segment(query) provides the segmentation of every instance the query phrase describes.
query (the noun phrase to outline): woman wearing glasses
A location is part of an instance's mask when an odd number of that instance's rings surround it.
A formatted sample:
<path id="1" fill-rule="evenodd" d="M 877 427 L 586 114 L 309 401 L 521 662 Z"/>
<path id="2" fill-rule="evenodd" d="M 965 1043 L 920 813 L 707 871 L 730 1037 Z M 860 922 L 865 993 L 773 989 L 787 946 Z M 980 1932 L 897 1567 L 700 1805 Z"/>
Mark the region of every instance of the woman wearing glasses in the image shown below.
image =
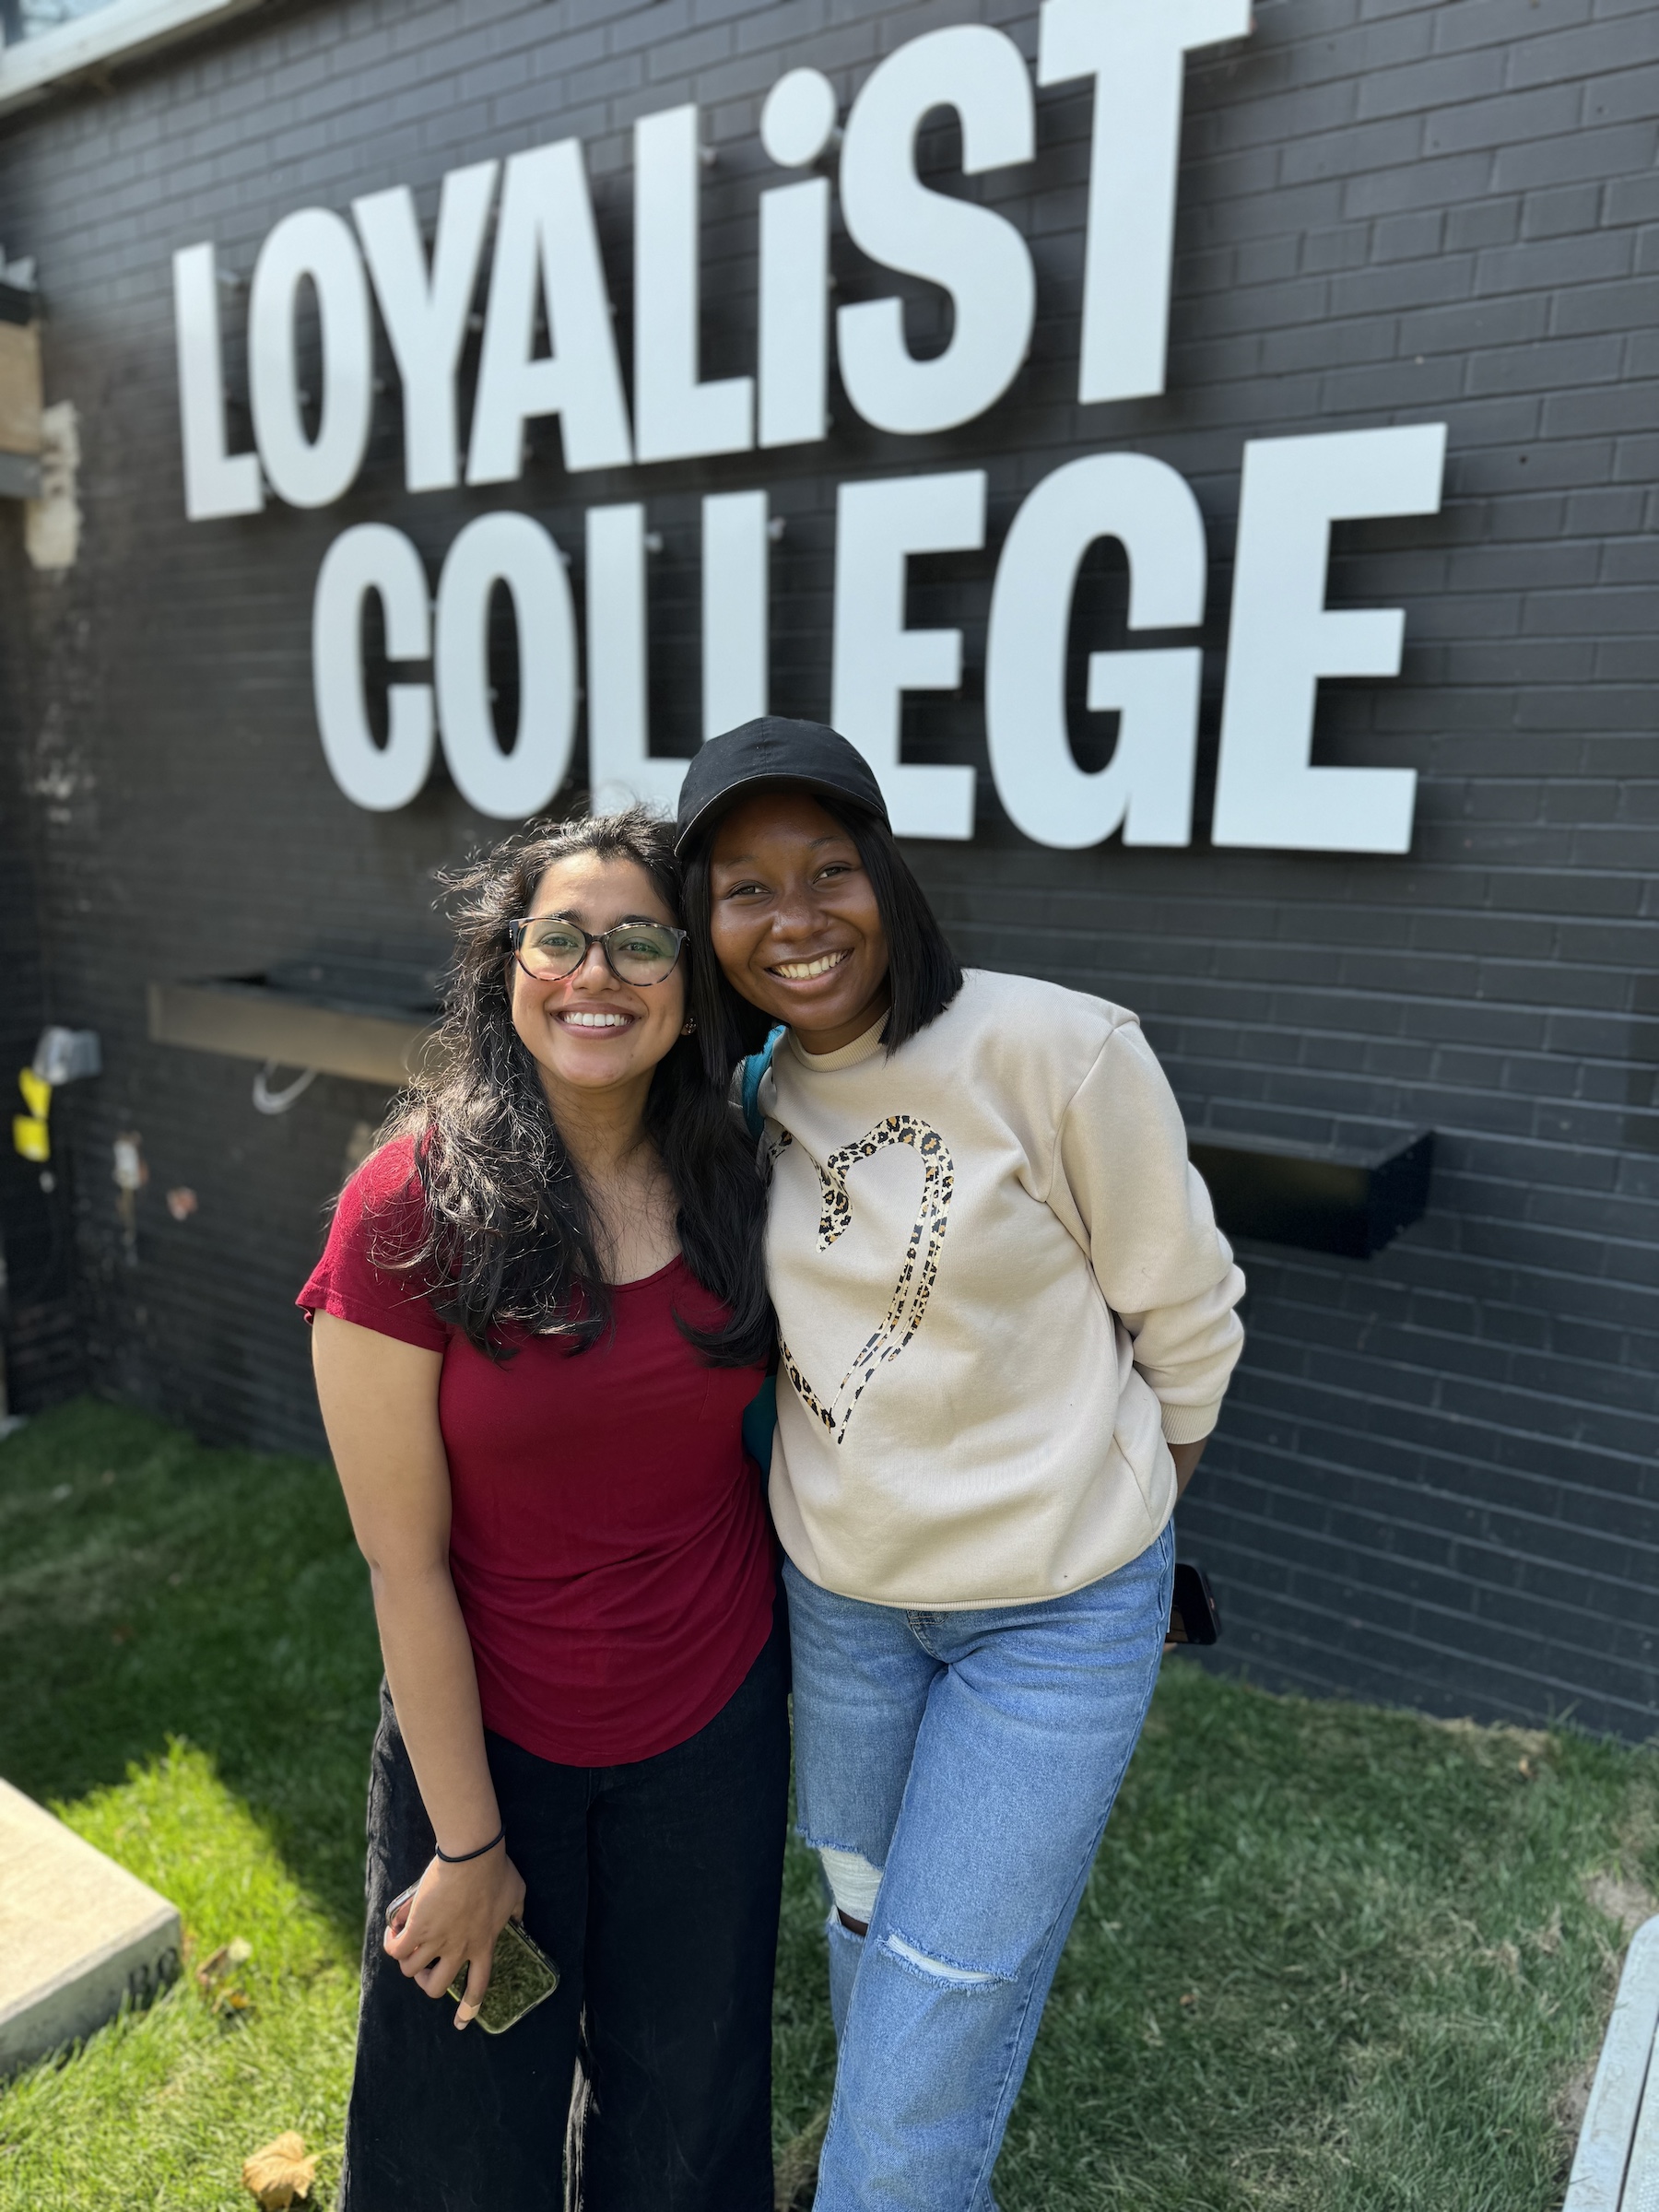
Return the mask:
<path id="1" fill-rule="evenodd" d="M 364 1986 L 341 2205 L 351 2212 L 547 2212 L 564 2200 L 563 2160 L 589 2212 L 763 2212 L 771 2206 L 770 2019 L 788 1765 L 785 1653 L 773 1620 L 774 1561 L 757 1471 L 740 1438 L 773 1341 L 760 1250 L 763 1197 L 748 1147 L 703 1075 L 692 1032 L 670 832 L 638 812 L 527 832 L 453 879 L 464 897 L 447 1016 L 429 1076 L 414 1086 L 387 1140 L 346 1185 L 322 1261 L 304 1290 L 324 1418 L 374 1593 L 387 1679 L 371 1778 Z M 515 1916 L 559 1971 L 559 1989 L 501 2035 L 472 2031 L 499 1933 Z M 444 1997 L 465 1965 L 465 2000 Z"/>

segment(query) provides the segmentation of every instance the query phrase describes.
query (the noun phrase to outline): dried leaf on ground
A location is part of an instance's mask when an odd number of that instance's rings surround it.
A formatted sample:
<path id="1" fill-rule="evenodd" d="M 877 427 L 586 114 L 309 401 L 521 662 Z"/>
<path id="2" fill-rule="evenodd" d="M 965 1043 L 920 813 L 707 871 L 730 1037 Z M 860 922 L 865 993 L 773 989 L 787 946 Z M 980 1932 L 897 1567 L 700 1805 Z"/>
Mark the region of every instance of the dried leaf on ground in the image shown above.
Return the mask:
<path id="1" fill-rule="evenodd" d="M 316 2156 L 306 2157 L 303 2136 L 290 2130 L 253 2154 L 242 2165 L 241 2181 L 265 2212 L 288 2212 L 288 2208 L 309 2196 L 317 2166 Z"/>
<path id="2" fill-rule="evenodd" d="M 244 1939 L 239 1938 L 218 1947 L 195 1968 L 195 1978 L 200 1987 L 206 1992 L 232 1970 L 247 1962 L 252 1958 L 252 1946 Z"/>

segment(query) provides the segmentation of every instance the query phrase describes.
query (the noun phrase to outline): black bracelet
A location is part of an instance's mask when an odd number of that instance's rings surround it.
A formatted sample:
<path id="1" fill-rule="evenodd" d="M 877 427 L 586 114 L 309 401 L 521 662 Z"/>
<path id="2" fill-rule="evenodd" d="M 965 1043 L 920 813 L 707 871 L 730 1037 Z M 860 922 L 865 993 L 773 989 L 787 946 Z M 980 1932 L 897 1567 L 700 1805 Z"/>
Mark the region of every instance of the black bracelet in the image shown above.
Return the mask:
<path id="1" fill-rule="evenodd" d="M 445 1853 L 435 1843 L 434 1847 L 436 1855 L 440 1861 L 447 1865 L 462 1864 L 480 1858 L 495 1849 L 504 1840 L 505 1829 L 504 1823 L 488 1843 L 473 1851 L 459 1854 L 450 1854 Z"/>

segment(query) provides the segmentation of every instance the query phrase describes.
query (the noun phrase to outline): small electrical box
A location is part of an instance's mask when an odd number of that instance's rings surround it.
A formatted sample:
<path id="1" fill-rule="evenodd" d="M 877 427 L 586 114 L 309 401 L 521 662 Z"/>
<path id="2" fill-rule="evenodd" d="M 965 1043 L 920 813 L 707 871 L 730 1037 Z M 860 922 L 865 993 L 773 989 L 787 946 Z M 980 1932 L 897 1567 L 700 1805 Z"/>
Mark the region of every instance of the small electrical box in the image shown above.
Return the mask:
<path id="1" fill-rule="evenodd" d="M 48 1027 L 39 1038 L 32 1065 L 34 1075 L 54 1088 L 71 1081 L 99 1076 L 101 1072 L 101 1049 L 98 1032 L 88 1030 L 75 1030 L 61 1027 Z"/>

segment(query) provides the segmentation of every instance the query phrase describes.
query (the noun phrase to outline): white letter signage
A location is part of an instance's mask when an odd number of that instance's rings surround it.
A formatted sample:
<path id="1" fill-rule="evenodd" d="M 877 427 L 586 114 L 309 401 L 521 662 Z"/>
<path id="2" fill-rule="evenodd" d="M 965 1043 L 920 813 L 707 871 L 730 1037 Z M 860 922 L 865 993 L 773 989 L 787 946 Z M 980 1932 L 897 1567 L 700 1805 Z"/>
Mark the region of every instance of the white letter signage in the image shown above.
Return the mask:
<path id="1" fill-rule="evenodd" d="M 763 191 L 759 202 L 759 443 L 766 447 L 817 441 L 827 435 L 830 188 L 827 177 Z M 835 94 L 827 78 L 815 70 L 797 67 L 775 83 L 761 111 L 760 135 L 769 157 L 782 167 L 806 167 L 822 155 L 836 126 Z"/>
<path id="2" fill-rule="evenodd" d="M 369 436 L 372 405 L 372 346 L 369 288 L 353 232 L 342 218 L 329 210 L 310 207 L 288 215 L 269 232 L 257 259 L 251 285 L 249 356 L 250 394 L 255 434 L 265 475 L 279 496 L 297 508 L 330 505 L 352 485 L 360 465 Z M 297 354 L 297 324 L 300 287 L 309 281 L 314 291 L 320 325 L 321 379 L 316 438 L 312 440 L 305 426 Z"/>
<path id="3" fill-rule="evenodd" d="M 637 459 L 644 463 L 747 450 L 752 444 L 753 383 L 751 377 L 700 382 L 700 161 L 697 106 L 689 104 L 639 120 L 634 126 L 635 168 L 634 388 Z"/>
<path id="4" fill-rule="evenodd" d="M 1405 617 L 1400 609 L 1328 610 L 1324 605 L 1330 528 L 1333 520 L 1438 512 L 1447 438 L 1444 425 L 1431 425 L 1254 441 L 1245 447 L 1231 622 L 1212 837 L 1216 845 L 1405 853 L 1410 847 L 1416 778 L 1411 769 L 1312 767 L 1311 761 L 1317 681 L 1322 676 L 1395 677 L 1401 665 Z"/>
<path id="5" fill-rule="evenodd" d="M 313 605 L 312 653 L 314 703 L 325 759 L 340 790 L 356 805 L 371 811 L 393 811 L 412 802 L 428 781 L 434 752 L 433 700 L 430 685 L 394 683 L 388 687 L 388 741 L 377 746 L 368 721 L 363 697 L 362 624 L 365 596 L 375 593 L 382 608 L 387 658 L 392 661 L 426 661 L 431 654 L 431 613 L 426 575 L 418 551 L 405 535 L 387 525 L 370 523 L 346 530 L 331 546 L 319 571 Z"/>
<path id="6" fill-rule="evenodd" d="M 930 109 L 952 107 L 960 118 L 963 171 L 969 175 L 1030 161 L 1034 151 L 1034 100 L 1026 64 L 1006 33 L 982 25 L 962 25 L 914 38 L 877 66 L 853 103 L 840 160 L 840 190 L 843 217 L 853 241 L 876 262 L 940 285 L 951 295 L 954 324 L 949 345 L 934 359 L 915 359 L 906 344 L 903 302 L 895 297 L 843 307 L 837 316 L 840 367 L 848 395 L 862 417 L 878 429 L 911 435 L 947 429 L 982 415 L 1005 393 L 1024 360 L 1035 315 L 1035 283 L 1029 250 L 1015 227 L 995 211 L 924 188 L 915 173 L 916 132 Z"/>
<path id="7" fill-rule="evenodd" d="M 808 446 L 830 432 L 830 300 L 840 275 L 853 294 L 833 316 L 841 385 L 858 418 L 889 438 L 935 437 L 977 420 L 1008 393 L 1028 357 L 1039 300 L 1026 230 L 1043 233 L 1054 278 L 1068 250 L 1024 175 L 980 194 L 960 182 L 1037 160 L 1036 95 L 1022 48 L 1003 28 L 971 20 L 920 32 L 871 68 L 838 132 L 838 87 L 816 66 L 783 68 L 760 105 L 758 191 L 746 156 L 720 198 L 719 265 L 753 269 L 753 359 L 745 373 L 702 375 L 703 110 L 692 100 L 633 119 L 632 414 L 582 143 L 573 137 L 446 173 L 429 249 L 411 190 L 396 184 L 354 201 L 355 228 L 321 207 L 278 220 L 260 250 L 250 293 L 249 381 L 257 453 L 230 453 L 214 245 L 190 245 L 173 256 L 184 492 L 191 519 L 257 513 L 267 484 L 290 506 L 322 507 L 352 485 L 367 448 L 374 395 L 371 279 L 400 380 L 406 492 L 452 491 L 490 486 L 524 474 L 527 424 L 554 416 L 568 474 Z M 1067 459 L 1050 361 L 1021 399 L 1048 410 L 1033 433 L 1010 418 L 995 472 L 1001 498 L 1023 494 L 994 567 L 985 641 L 984 728 L 996 794 L 1017 830 L 1049 849 L 1191 844 L 1202 662 L 1199 629 L 1208 578 L 1204 513 L 1170 462 L 1127 449 Z M 415 543 L 380 521 L 348 527 L 321 565 L 313 606 L 313 688 L 326 760 L 347 798 L 383 812 L 421 789 L 438 734 L 460 791 L 482 813 L 514 820 L 547 806 L 569 775 L 579 699 L 572 571 L 539 521 L 512 511 L 468 519 L 442 564 L 434 618 Z M 1216 846 L 1404 853 L 1409 850 L 1417 780 L 1409 768 L 1312 764 L 1319 678 L 1398 675 L 1405 615 L 1324 605 L 1333 521 L 1438 512 L 1447 431 L 1428 424 L 1245 443 L 1212 831 Z M 1092 98 L 1077 383 L 1083 405 L 1135 400 L 1164 392 L 1186 55 L 1250 33 L 1252 0 L 1036 0 L 1037 82 Z M 985 548 L 988 472 L 935 445 L 921 475 L 879 441 L 862 439 L 863 467 L 907 471 L 833 485 L 804 455 L 784 465 L 778 498 L 806 526 L 782 573 L 815 610 L 823 593 L 814 518 L 836 505 L 830 716 L 873 764 L 900 837 L 971 840 L 977 774 L 964 760 L 903 759 L 904 695 L 961 688 L 963 629 L 906 625 L 911 559 Z M 665 550 L 630 484 L 611 481 L 582 516 L 587 772 L 593 806 L 673 808 L 687 763 L 652 750 L 648 554 Z M 697 465 L 664 486 L 673 544 L 700 512 L 700 736 L 768 712 L 774 492 L 736 467 Z M 1087 711 L 1117 717 L 1107 765 L 1082 767 L 1066 714 L 1068 659 L 1081 564 L 1099 539 L 1120 544 L 1128 564 L 1127 641 L 1087 653 Z M 433 659 L 433 682 L 388 685 L 388 742 L 377 743 L 364 700 L 363 612 L 378 597 L 392 660 Z M 511 593 L 519 641 L 518 732 L 500 731 L 490 687 L 490 606 Z M 688 581 L 664 559 L 664 659 L 673 665 Z M 914 284 L 944 295 L 940 336 L 911 329 Z M 924 157 L 948 118 L 960 142 L 958 176 Z M 535 500 L 569 500 L 542 434 Z M 830 271 L 836 203 L 862 267 Z M 750 329 L 745 273 L 721 288 L 733 328 Z M 481 328 L 471 424 L 460 421 L 470 330 Z M 1038 189 L 1073 190 L 1069 145 L 1038 174 Z M 304 287 L 314 290 L 322 367 L 310 376 Z"/>
<path id="8" fill-rule="evenodd" d="M 894 830 L 898 835 L 968 841 L 972 835 L 976 777 L 971 766 L 903 763 L 900 759 L 902 694 L 907 690 L 956 690 L 961 682 L 960 629 L 910 630 L 904 625 L 908 559 L 912 554 L 979 548 L 983 543 L 986 478 L 982 470 L 841 485 L 838 494 L 831 722 L 863 752 L 878 777 Z"/>
<path id="9" fill-rule="evenodd" d="M 705 740 L 769 712 L 769 500 L 764 490 L 706 495 L 702 502 L 702 728 Z"/>
<path id="10" fill-rule="evenodd" d="M 686 761 L 651 756 L 647 689 L 646 556 L 643 506 L 630 504 L 589 508 L 586 517 L 587 721 L 590 783 L 594 811 L 606 813 L 641 802 L 671 812 L 676 805 Z"/>
<path id="11" fill-rule="evenodd" d="M 258 512 L 263 508 L 264 491 L 258 459 L 252 453 L 229 455 L 226 444 L 224 388 L 216 253 L 211 241 L 180 250 L 173 257 L 176 339 L 186 514 L 191 521 Z"/>
<path id="12" fill-rule="evenodd" d="M 552 538 L 540 524 L 521 513 L 502 512 L 478 517 L 459 533 L 444 563 L 438 594 L 435 674 L 442 744 L 450 771 L 464 798 L 481 814 L 515 821 L 542 811 L 559 790 L 568 772 L 574 734 L 576 694 L 575 624 L 565 567 Z M 506 585 L 512 601 L 517 643 L 519 707 L 517 733 L 509 749 L 498 738 L 490 693 L 488 631 L 491 597 L 498 582 Z"/>
<path id="13" fill-rule="evenodd" d="M 629 465 L 633 454 L 608 298 L 580 142 L 568 140 L 514 156 L 506 164 L 479 368 L 467 472 L 469 484 L 512 481 L 522 474 L 524 422 L 552 413 L 559 417 L 565 466 L 570 472 Z M 535 355 L 537 302 L 545 304 L 551 354 Z"/>
<path id="14" fill-rule="evenodd" d="M 1041 845 L 1075 849 L 1099 843 L 1122 827 L 1125 844 L 1189 844 L 1202 656 L 1197 646 L 1091 653 L 1086 701 L 1090 712 L 1119 711 L 1120 725 L 1112 759 L 1094 773 L 1079 769 L 1070 746 L 1065 703 L 1065 653 L 1076 579 L 1084 553 L 1101 535 L 1119 539 L 1129 559 L 1129 629 L 1194 629 L 1203 618 L 1206 567 L 1204 523 L 1194 494 L 1175 470 L 1149 456 L 1118 453 L 1086 457 L 1058 468 L 1029 495 L 1007 535 L 997 572 L 987 645 L 986 711 L 991 760 L 999 797 L 1017 827 Z"/>
<path id="15" fill-rule="evenodd" d="M 1094 102 L 1078 396 L 1086 404 L 1154 394 L 1163 392 L 1185 50 L 1246 34 L 1251 27 L 1250 0 L 1044 0 L 1041 18 L 1039 82 L 1045 86 L 1086 76 L 1093 78 Z"/>
<path id="16" fill-rule="evenodd" d="M 459 475 L 455 381 L 488 224 L 499 164 L 491 160 L 451 172 L 444 177 L 429 271 L 412 193 L 402 186 L 354 201 L 352 209 L 402 383 L 406 487 L 411 492 L 452 488 Z"/>

